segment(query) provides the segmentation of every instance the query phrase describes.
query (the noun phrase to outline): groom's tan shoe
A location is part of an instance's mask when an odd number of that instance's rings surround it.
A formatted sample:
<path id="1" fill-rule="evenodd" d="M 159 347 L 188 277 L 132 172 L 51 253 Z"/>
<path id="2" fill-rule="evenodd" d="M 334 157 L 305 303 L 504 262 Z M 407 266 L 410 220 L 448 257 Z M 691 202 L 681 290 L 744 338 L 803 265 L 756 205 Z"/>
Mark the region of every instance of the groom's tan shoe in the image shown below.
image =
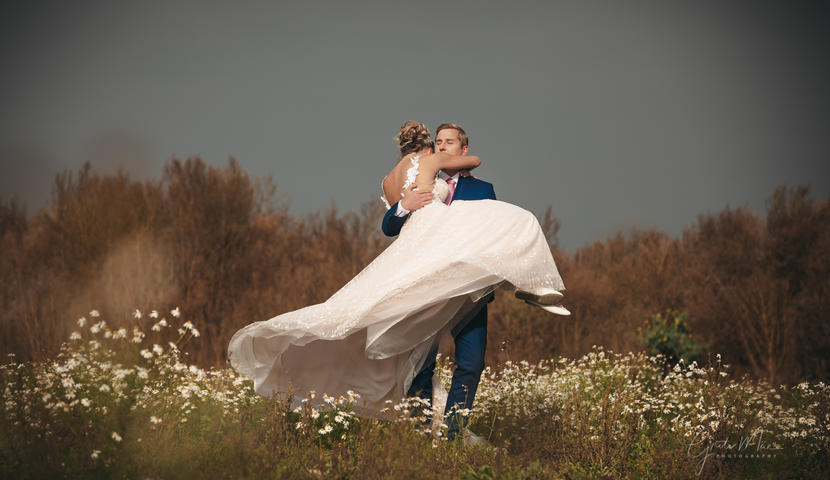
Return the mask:
<path id="1" fill-rule="evenodd" d="M 516 290 L 515 294 L 516 298 L 537 304 L 541 306 L 544 305 L 554 305 L 560 302 L 564 296 L 561 292 L 549 288 L 545 288 L 541 292 L 536 294 L 520 290 Z"/>

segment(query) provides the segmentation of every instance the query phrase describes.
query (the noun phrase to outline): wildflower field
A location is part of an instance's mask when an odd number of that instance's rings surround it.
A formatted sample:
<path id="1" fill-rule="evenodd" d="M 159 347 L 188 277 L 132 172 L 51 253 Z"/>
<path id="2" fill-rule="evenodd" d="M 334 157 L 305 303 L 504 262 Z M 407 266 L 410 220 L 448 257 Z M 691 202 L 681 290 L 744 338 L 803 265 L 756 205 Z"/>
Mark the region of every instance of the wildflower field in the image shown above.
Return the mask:
<path id="1" fill-rule="evenodd" d="M 734 379 L 718 356 L 707 366 L 666 363 L 666 358 L 638 353 L 619 354 L 597 347 L 579 359 L 556 358 L 534 364 L 508 361 L 484 372 L 473 410 L 465 413 L 470 431 L 488 440 L 485 445 L 465 446 L 444 440 L 440 421 L 431 426 L 414 414 L 418 399 L 406 399 L 385 409 L 381 418 L 360 418 L 351 411 L 358 394 L 331 397 L 325 392 L 305 392 L 305 402 L 293 409 L 290 394 L 268 398 L 255 394 L 252 383 L 229 369 L 203 369 L 188 363 L 182 348 L 201 334 L 176 308 L 167 314 L 134 312 L 133 326 L 111 326 L 95 310 L 77 321 L 78 327 L 54 360 L 16 364 L 13 354 L 0 369 L 3 409 L 0 425 L 0 478 L 453 478 L 585 478 L 830 478 L 830 387 L 821 382 L 788 388 L 748 379 Z M 436 371 L 448 387 L 452 365 L 442 358 Z"/>

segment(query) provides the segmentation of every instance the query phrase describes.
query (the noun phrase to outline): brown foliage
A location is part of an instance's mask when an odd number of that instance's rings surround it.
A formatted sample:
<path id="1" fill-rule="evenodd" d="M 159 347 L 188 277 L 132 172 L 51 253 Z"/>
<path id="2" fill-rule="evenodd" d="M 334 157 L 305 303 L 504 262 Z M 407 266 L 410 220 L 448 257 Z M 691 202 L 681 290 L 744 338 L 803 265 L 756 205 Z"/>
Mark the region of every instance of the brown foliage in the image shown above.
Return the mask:
<path id="1" fill-rule="evenodd" d="M 690 283 L 699 287 L 686 303 L 699 331 L 707 334 L 712 351 L 733 352 L 731 361 L 773 382 L 791 382 L 799 378 L 827 379 L 828 371 L 827 357 L 830 340 L 828 325 L 828 279 L 830 275 L 830 240 L 830 205 L 827 200 L 816 201 L 808 198 L 808 189 L 801 187 L 790 190 L 777 188 L 769 202 L 766 222 L 744 208 L 699 217 L 697 228 L 688 230 L 684 238 L 685 255 L 690 261 L 688 272 Z"/>
<path id="2" fill-rule="evenodd" d="M 289 214 L 286 202 L 274 198 L 275 188 L 270 178 L 253 181 L 232 157 L 224 168 L 208 166 L 199 158 L 169 161 L 160 181 L 134 181 L 123 171 L 109 177 L 96 174 L 87 164 L 75 174 L 66 171 L 55 178 L 52 207 L 29 219 L 17 201 L 0 202 L 0 271 L 2 275 L 2 351 L 16 353 L 21 360 L 51 357 L 75 327 L 74 320 L 96 307 L 111 325 L 131 325 L 130 311 L 181 307 L 205 335 L 199 349 L 189 352 L 194 363 L 223 366 L 229 337 L 243 325 L 326 300 L 392 242 L 380 233 L 381 203 L 370 199 L 358 213 L 339 214 L 335 208 L 298 218 Z M 740 372 L 745 371 L 779 382 L 828 378 L 830 290 L 830 209 L 827 199 L 811 200 L 807 188 L 779 188 L 772 194 L 765 220 L 744 207 L 703 215 L 677 239 L 655 230 L 622 233 L 571 252 L 560 249 L 556 238 L 560 225 L 549 208 L 541 222 L 567 287 L 566 304 L 574 315 L 556 318 L 500 292 L 490 307 L 488 362 L 582 355 L 598 344 L 619 352 L 642 349 L 640 326 L 649 315 L 666 309 L 687 310 L 693 335 L 713 353 L 719 353 Z"/>

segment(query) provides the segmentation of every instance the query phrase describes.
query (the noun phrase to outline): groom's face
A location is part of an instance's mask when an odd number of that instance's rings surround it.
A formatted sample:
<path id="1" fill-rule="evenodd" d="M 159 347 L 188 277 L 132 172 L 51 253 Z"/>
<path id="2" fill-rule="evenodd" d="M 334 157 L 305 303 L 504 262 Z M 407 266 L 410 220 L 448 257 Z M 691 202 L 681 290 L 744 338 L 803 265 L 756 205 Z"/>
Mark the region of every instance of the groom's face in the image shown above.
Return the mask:
<path id="1" fill-rule="evenodd" d="M 460 133 L 459 131 L 453 128 L 447 128 L 442 130 L 436 135 L 435 144 L 436 151 L 443 152 L 454 155 L 466 155 L 468 150 L 467 146 L 462 147 L 461 142 L 459 137 Z"/>

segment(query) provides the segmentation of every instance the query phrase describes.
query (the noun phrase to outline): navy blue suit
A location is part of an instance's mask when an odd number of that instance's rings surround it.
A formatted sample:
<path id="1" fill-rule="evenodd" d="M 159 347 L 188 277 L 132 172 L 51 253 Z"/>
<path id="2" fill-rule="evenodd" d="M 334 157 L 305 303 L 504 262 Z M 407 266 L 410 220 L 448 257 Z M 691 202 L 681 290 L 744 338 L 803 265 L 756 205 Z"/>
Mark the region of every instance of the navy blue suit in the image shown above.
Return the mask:
<path id="1" fill-rule="evenodd" d="M 454 409 L 471 408 L 484 366 L 486 345 L 487 311 L 487 304 L 494 299 L 491 293 L 479 301 L 480 310 L 474 312 L 467 324 L 459 324 L 453 332 L 455 343 L 455 368 L 445 410 L 445 415 Z M 452 200 L 466 200 L 497 199 L 492 184 L 472 177 L 459 177 Z M 431 400 L 432 394 L 432 380 L 436 363 L 437 345 L 429 354 L 424 366 L 416 376 L 407 394 Z M 382 222 L 382 231 L 388 236 L 397 236 L 407 217 L 396 217 L 397 202 L 386 213 Z M 449 437 L 453 439 L 458 432 L 461 418 L 458 414 L 453 414 L 449 421 Z"/>

